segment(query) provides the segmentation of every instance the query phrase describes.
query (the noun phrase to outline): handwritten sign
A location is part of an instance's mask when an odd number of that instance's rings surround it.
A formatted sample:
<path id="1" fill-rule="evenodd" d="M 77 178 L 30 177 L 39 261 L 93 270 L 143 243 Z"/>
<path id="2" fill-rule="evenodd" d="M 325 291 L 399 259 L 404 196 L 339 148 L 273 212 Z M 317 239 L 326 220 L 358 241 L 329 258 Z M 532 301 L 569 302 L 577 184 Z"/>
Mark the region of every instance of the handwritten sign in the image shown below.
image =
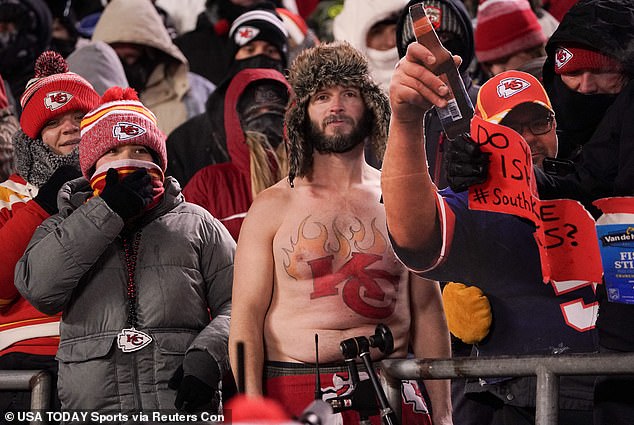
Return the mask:
<path id="1" fill-rule="evenodd" d="M 475 115 L 471 122 L 472 136 L 483 152 L 490 153 L 489 178 L 482 184 L 469 187 L 469 209 L 491 211 L 515 215 L 525 218 L 537 224 L 539 220 L 539 203 L 534 178 L 530 148 L 521 136 L 507 127 L 488 122 Z"/>
<path id="2" fill-rule="evenodd" d="M 488 122 L 475 115 L 471 122 L 472 136 L 483 152 L 490 153 L 489 177 L 483 184 L 470 186 L 469 191 L 469 209 L 511 214 L 530 220 L 536 227 L 535 237 L 539 248 L 544 282 L 583 281 L 600 282 L 602 274 L 601 261 L 594 220 L 579 202 L 572 200 L 557 200 L 541 201 L 537 194 L 530 148 L 523 138 L 516 132 L 504 126 Z"/>
<path id="3" fill-rule="evenodd" d="M 543 200 L 539 202 L 541 223 L 534 234 L 540 248 L 540 255 L 542 259 L 542 274 L 545 282 L 552 281 L 558 282 L 576 280 L 586 280 L 592 282 L 601 282 L 602 272 L 599 249 L 594 219 L 580 203 L 574 200 L 566 199 L 558 200 Z"/>

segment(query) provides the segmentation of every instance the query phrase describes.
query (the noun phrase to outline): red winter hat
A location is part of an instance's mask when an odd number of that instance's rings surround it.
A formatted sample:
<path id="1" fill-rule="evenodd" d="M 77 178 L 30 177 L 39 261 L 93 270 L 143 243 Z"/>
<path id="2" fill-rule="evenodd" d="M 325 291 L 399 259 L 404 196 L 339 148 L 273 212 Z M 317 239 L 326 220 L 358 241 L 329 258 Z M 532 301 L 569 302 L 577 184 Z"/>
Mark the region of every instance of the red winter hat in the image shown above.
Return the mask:
<path id="1" fill-rule="evenodd" d="M 557 47 L 555 54 L 555 70 L 556 74 L 567 74 L 582 70 L 617 71 L 622 70 L 622 66 L 617 60 L 593 50 L 586 49 L 581 47 Z"/>
<path id="2" fill-rule="evenodd" d="M 479 62 L 491 62 L 546 43 L 547 39 L 536 16 L 527 0 L 487 0 L 478 6 L 477 17 L 477 24 L 475 30 L 475 53 Z"/>
<path id="3" fill-rule="evenodd" d="M 489 122 L 498 123 L 515 107 L 524 103 L 535 103 L 540 105 L 554 113 L 550 100 L 545 90 L 539 81 L 532 75 L 524 72 L 512 70 L 503 72 L 486 81 L 479 90 L 475 109 L 475 113 L 483 119 Z"/>
<path id="4" fill-rule="evenodd" d="M 25 91 L 20 100 L 23 111 L 20 118 L 20 125 L 25 134 L 33 139 L 37 138 L 47 121 L 71 111 L 79 110 L 86 113 L 99 103 L 99 95 L 88 81 L 79 75 L 69 71 L 68 65 L 61 55 L 53 51 L 45 51 L 36 60 L 34 77 L 27 84 Z"/>
<path id="5" fill-rule="evenodd" d="M 135 90 L 131 88 L 112 87 L 105 92 L 98 107 L 86 114 L 81 122 L 81 140 L 79 146 L 79 157 L 81 170 L 85 178 L 90 179 L 96 163 L 105 153 L 116 146 L 132 144 L 145 146 L 152 151 L 164 173 L 167 165 L 166 142 L 166 135 L 158 128 L 156 116 L 139 101 Z"/>

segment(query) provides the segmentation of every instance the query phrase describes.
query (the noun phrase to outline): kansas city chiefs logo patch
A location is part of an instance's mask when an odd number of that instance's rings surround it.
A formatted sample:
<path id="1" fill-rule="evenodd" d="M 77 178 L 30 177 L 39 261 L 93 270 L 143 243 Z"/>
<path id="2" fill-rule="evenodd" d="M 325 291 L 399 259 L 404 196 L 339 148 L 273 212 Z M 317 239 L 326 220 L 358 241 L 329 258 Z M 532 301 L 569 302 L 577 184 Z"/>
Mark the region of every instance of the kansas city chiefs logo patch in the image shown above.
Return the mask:
<path id="1" fill-rule="evenodd" d="M 557 69 L 560 69 L 567 63 L 572 59 L 573 55 L 570 51 L 564 48 L 560 48 L 556 50 L 555 59 L 555 64 Z"/>
<path id="2" fill-rule="evenodd" d="M 523 79 L 515 77 L 502 79 L 497 87 L 497 93 L 499 97 L 504 98 L 508 98 L 526 89 L 532 85 L 529 82 Z"/>
<path id="3" fill-rule="evenodd" d="M 436 30 L 440 27 L 442 20 L 442 11 L 439 7 L 431 6 L 427 6 L 425 7 L 424 8 L 425 12 L 429 19 L 434 29 Z"/>
<path id="4" fill-rule="evenodd" d="M 133 123 L 123 122 L 118 122 L 113 128 L 113 136 L 119 140 L 123 141 L 138 137 L 146 133 L 146 129 L 138 125 Z"/>
<path id="5" fill-rule="evenodd" d="M 129 328 L 131 329 L 123 329 L 117 336 L 117 344 L 118 348 L 125 352 L 131 352 L 139 350 L 150 344 L 153 338 L 146 334 L 135 329 Z"/>
<path id="6" fill-rule="evenodd" d="M 240 26 L 236 31 L 234 38 L 235 43 L 240 46 L 243 46 L 249 42 L 261 32 L 258 28 L 250 26 Z"/>
<path id="7" fill-rule="evenodd" d="M 67 92 L 61 91 L 56 91 L 52 92 L 48 92 L 44 98 L 44 103 L 46 108 L 52 111 L 56 110 L 62 107 L 68 103 L 73 97 L 73 95 Z"/>

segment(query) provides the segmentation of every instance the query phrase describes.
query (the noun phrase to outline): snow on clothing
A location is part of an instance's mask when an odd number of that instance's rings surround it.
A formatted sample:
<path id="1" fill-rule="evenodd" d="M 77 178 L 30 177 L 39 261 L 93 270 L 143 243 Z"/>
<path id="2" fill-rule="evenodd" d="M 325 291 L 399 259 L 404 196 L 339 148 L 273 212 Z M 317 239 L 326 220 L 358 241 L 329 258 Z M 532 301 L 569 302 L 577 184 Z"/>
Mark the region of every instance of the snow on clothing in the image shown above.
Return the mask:
<path id="1" fill-rule="evenodd" d="M 290 90 L 287 80 L 281 73 L 271 69 L 246 69 L 237 74 L 229 85 L 225 99 L 225 109 L 224 119 L 227 149 L 231 162 L 210 165 L 198 171 L 187 184 L 183 191 L 187 201 L 200 205 L 221 221 L 227 228 L 236 241 L 243 221 L 248 209 L 253 201 L 251 179 L 250 150 L 246 143 L 245 137 L 236 108 L 241 95 L 250 84 L 260 80 L 272 80 L 280 82 Z"/>
<path id="2" fill-rule="evenodd" d="M 37 195 L 38 189 L 17 174 L 13 174 L 8 179 L 0 184 L 0 237 L 3 254 L 0 258 L 0 356 L 12 352 L 51 356 L 55 355 L 59 340 L 59 325 L 60 315 L 49 316 L 38 311 L 21 297 L 14 284 L 14 267 L 24 252 L 35 230 L 49 215 L 32 198 Z"/>
<path id="3" fill-rule="evenodd" d="M 589 285 L 572 288 L 556 287 L 543 283 L 538 248 L 533 234 L 535 227 L 529 222 L 511 215 L 471 210 L 468 207 L 467 192 L 455 193 L 447 189 L 440 192 L 438 207 L 443 243 L 440 255 L 435 265 L 420 264 L 415 253 L 394 246 L 395 251 L 406 265 L 427 278 L 445 281 L 467 282 L 480 288 L 491 302 L 493 322 L 489 335 L 477 345 L 477 353 L 481 356 L 517 355 L 550 355 L 597 352 L 594 325 L 597 309 L 593 288 Z M 517 406 L 535 406 L 535 377 L 474 385 L 481 391 L 489 391 L 506 403 Z M 576 384 L 577 378 L 561 377 L 559 408 L 590 410 L 592 399 L 592 379 Z"/>
<path id="4" fill-rule="evenodd" d="M 46 220 L 38 229 L 16 269 L 16 286 L 33 305 L 47 313 L 63 312 L 60 346 L 57 355 L 59 362 L 58 392 L 64 409 L 105 410 L 174 409 L 175 391 L 167 388 L 169 380 L 182 363 L 186 350 L 204 350 L 214 358 L 222 375 L 228 371 L 228 337 L 231 303 L 231 290 L 235 244 L 224 227 L 203 209 L 184 201 L 177 182 L 168 177 L 165 182 L 165 195 L 160 204 L 145 214 L 139 223 L 140 241 L 135 275 L 138 322 L 136 328 L 154 338 L 150 345 L 133 353 L 124 353 L 116 347 L 117 333 L 128 327 L 127 273 L 121 234 L 125 223 L 100 197 L 94 197 L 87 181 L 82 178 L 67 183 L 60 191 L 60 213 Z"/>
<path id="5" fill-rule="evenodd" d="M 366 43 L 366 37 L 368 32 L 374 24 L 389 18 L 394 18 L 394 22 L 409 0 L 394 0 L 390 1 L 380 0 L 346 0 L 341 11 L 333 20 L 332 28 L 334 40 L 346 40 L 367 57 L 370 75 L 383 90 L 387 93 L 392 73 L 399 59 L 396 47 L 383 51 L 369 48 Z"/>
<path id="6" fill-rule="evenodd" d="M 109 3 L 98 22 L 92 37 L 93 41 L 103 41 L 109 44 L 118 43 L 131 43 L 154 48 L 171 58 L 171 62 L 159 64 L 150 75 L 144 90 L 139 95 L 140 100 L 157 116 L 159 128 L 167 135 L 173 130 L 188 119 L 204 112 L 205 101 L 216 87 L 203 77 L 189 72 L 189 66 L 186 58 L 171 39 L 152 3 L 145 0 L 116 0 Z"/>

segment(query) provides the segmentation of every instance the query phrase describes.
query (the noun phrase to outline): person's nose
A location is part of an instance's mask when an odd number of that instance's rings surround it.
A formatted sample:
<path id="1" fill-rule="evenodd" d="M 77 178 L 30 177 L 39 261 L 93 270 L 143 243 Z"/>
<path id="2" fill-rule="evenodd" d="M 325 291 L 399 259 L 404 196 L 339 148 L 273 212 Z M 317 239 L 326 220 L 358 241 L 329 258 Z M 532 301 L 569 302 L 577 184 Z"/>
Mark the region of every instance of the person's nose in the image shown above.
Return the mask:
<path id="1" fill-rule="evenodd" d="M 595 77 L 592 73 L 588 72 L 583 72 L 580 76 L 578 92 L 584 94 L 591 94 L 596 92 L 597 88 Z"/>
<path id="2" fill-rule="evenodd" d="M 341 96 L 333 96 L 332 99 L 329 109 L 331 113 L 339 113 L 343 111 L 344 109 L 343 102 Z"/>
<path id="3" fill-rule="evenodd" d="M 80 123 L 75 120 L 75 119 L 71 117 L 67 117 L 63 120 L 62 125 L 62 130 L 64 134 L 72 134 L 80 131 Z"/>

